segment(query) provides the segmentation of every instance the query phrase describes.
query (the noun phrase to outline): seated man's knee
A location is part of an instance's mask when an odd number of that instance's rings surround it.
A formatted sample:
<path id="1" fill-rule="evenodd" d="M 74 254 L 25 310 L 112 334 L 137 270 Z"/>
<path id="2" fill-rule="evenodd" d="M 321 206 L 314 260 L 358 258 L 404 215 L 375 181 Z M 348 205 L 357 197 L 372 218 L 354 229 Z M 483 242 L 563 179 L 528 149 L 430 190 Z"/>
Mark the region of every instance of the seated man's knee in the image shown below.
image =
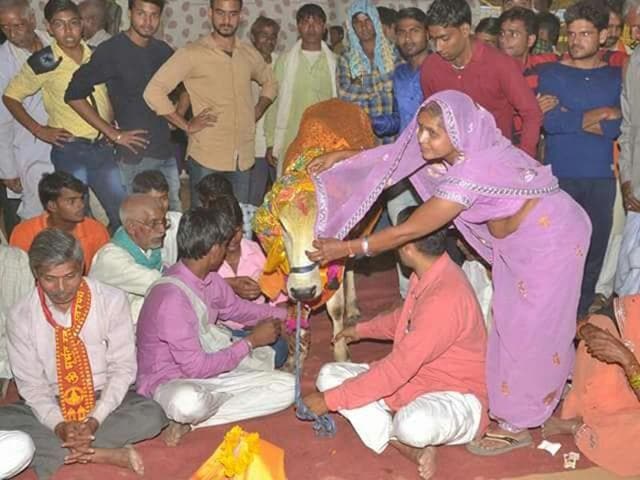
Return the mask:
<path id="1" fill-rule="evenodd" d="M 169 419 L 179 423 L 190 424 L 197 424 L 213 415 L 215 411 L 211 411 L 210 404 L 212 403 L 209 398 L 213 395 L 204 387 L 195 383 L 177 381 L 158 387 L 153 399 L 160 405 Z"/>
<path id="2" fill-rule="evenodd" d="M 35 453 L 35 446 L 30 436 L 24 432 L 18 431 L 5 431 L 0 433 L 0 478 L 11 478 L 29 466 Z"/>
<path id="3" fill-rule="evenodd" d="M 139 405 L 139 417 L 143 426 L 144 424 L 144 429 L 150 437 L 157 435 L 158 433 L 168 425 L 168 419 L 162 406 L 153 399 L 145 399 L 145 401 Z"/>
<path id="4" fill-rule="evenodd" d="M 434 435 L 432 430 L 436 428 L 440 420 L 431 415 L 427 409 L 417 408 L 408 405 L 397 412 L 393 420 L 393 433 L 397 440 L 404 444 L 417 448 L 423 448 L 433 444 Z"/>
<path id="5" fill-rule="evenodd" d="M 293 375 L 286 372 L 273 372 L 273 380 L 271 383 L 271 390 L 280 394 L 282 398 L 282 402 L 287 404 L 287 406 L 292 404 L 295 399 L 295 378 Z"/>
<path id="6" fill-rule="evenodd" d="M 353 371 L 353 368 L 358 364 L 352 364 L 344 362 L 332 362 L 324 365 L 319 372 L 316 382 L 317 389 L 322 392 L 336 387 L 340 385 L 349 378 L 357 376 L 360 372 Z"/>

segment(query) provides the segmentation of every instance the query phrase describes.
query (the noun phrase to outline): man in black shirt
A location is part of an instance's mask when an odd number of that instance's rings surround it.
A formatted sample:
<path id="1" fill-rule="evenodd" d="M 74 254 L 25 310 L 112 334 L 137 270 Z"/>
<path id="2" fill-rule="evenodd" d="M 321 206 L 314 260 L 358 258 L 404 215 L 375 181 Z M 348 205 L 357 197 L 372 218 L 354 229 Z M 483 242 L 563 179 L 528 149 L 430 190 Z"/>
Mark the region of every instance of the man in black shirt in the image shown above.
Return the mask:
<path id="1" fill-rule="evenodd" d="M 170 140 L 169 125 L 165 119 L 156 115 L 147 105 L 143 98 L 143 92 L 149 80 L 174 52 L 167 43 L 153 38 L 159 27 L 165 0 L 129 0 L 131 27 L 126 31 L 118 34 L 101 44 L 94 52 L 90 62 L 82 66 L 74 75 L 65 95 L 65 101 L 83 118 L 117 146 L 119 165 L 125 187 L 131 194 L 131 183 L 138 173 L 148 170 L 161 170 L 170 185 L 170 211 L 181 211 L 179 195 L 180 182 L 174 148 Z M 86 99 L 96 86 L 105 82 L 114 110 L 115 126 L 104 120 Z"/>

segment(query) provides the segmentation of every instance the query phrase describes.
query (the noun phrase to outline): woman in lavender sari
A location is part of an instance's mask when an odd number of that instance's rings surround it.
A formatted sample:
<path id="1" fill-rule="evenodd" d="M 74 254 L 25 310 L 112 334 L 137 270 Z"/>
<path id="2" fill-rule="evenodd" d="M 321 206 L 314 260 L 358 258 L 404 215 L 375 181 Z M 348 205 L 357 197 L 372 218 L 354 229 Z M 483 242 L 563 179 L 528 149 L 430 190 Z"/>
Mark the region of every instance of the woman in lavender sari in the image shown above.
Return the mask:
<path id="1" fill-rule="evenodd" d="M 453 222 L 464 237 L 492 266 L 494 287 L 493 312 L 494 326 L 489 336 L 487 374 L 491 416 L 498 422 L 485 435 L 468 446 L 469 451 L 481 455 L 494 455 L 532 444 L 528 429 L 540 426 L 554 411 L 573 366 L 577 310 L 586 252 L 589 247 L 591 225 L 585 212 L 558 185 L 550 170 L 511 144 L 499 131 L 491 114 L 460 92 L 443 91 L 427 99 L 412 122 L 394 144 L 362 152 L 341 152 L 320 157 L 309 166 L 317 186 L 318 211 L 315 251 L 308 254 L 311 260 L 323 263 L 355 253 L 369 255 L 392 249 Z M 406 177 L 410 179 L 424 202 L 407 222 L 361 239 L 341 241 L 366 212 L 384 189 Z"/>

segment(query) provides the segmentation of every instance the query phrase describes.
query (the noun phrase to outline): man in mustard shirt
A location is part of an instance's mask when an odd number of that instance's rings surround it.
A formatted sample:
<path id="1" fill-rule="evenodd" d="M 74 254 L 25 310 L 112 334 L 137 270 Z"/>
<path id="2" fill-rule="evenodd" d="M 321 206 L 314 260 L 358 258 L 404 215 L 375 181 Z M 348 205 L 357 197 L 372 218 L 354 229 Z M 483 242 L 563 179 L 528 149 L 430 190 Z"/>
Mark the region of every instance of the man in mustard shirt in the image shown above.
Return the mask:
<path id="1" fill-rule="evenodd" d="M 4 92 L 3 102 L 14 118 L 37 138 L 52 145 L 51 159 L 55 169 L 68 172 L 91 187 L 105 209 L 112 230 L 120 225 L 118 211 L 125 192 L 114 154 L 113 146 L 93 127 L 81 118 L 64 100 L 66 89 L 75 71 L 91 58 L 91 50 L 82 39 L 82 23 L 78 8 L 71 0 L 49 0 L 44 9 L 48 31 L 54 40 L 50 46 L 38 51 L 31 56 L 20 71 L 11 81 Z M 28 97 L 41 91 L 48 116 L 48 125 L 42 125 L 29 115 L 22 103 Z M 111 107 L 105 85 L 99 85 L 87 100 L 98 110 L 103 118 L 112 119 Z"/>
<path id="2" fill-rule="evenodd" d="M 255 126 L 277 94 L 277 86 L 271 67 L 251 44 L 235 37 L 241 20 L 242 0 L 211 0 L 209 14 L 213 29 L 212 33 L 179 49 L 155 74 L 149 82 L 144 93 L 144 99 L 153 111 L 187 133 L 189 138 L 188 151 L 192 200 L 192 206 L 199 206 L 196 188 L 197 183 L 208 174 L 217 173 L 227 178 L 233 186 L 233 193 L 241 204 L 249 203 L 251 169 L 255 162 Z M 169 95 L 181 81 L 189 94 L 195 117 L 189 121 L 177 112 L 176 105 L 170 100 Z M 254 102 L 252 96 L 252 80 L 261 86 L 258 102 Z"/>

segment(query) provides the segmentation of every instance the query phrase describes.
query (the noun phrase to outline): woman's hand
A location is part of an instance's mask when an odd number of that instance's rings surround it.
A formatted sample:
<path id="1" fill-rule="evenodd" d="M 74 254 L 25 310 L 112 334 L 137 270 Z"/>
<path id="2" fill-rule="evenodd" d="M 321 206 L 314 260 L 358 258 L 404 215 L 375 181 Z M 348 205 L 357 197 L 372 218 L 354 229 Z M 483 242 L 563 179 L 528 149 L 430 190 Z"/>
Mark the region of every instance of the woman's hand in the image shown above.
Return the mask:
<path id="1" fill-rule="evenodd" d="M 313 242 L 313 247 L 317 249 L 312 252 L 307 252 L 308 258 L 312 261 L 325 265 L 334 260 L 340 259 L 348 256 L 349 254 L 347 246 L 347 243 L 336 239 L 328 238 L 330 239 L 318 239 Z"/>
<path id="2" fill-rule="evenodd" d="M 626 369 L 628 362 L 633 359 L 633 355 L 627 347 L 618 339 L 609 332 L 591 324 L 587 323 L 580 328 L 579 333 L 581 338 L 585 341 L 588 353 L 596 359 L 609 364 L 617 364 Z"/>
<path id="3" fill-rule="evenodd" d="M 337 163 L 357 153 L 357 151 L 340 151 L 336 152 L 332 152 L 321 155 L 312 160 L 307 166 L 307 172 L 312 175 L 317 175 L 327 170 Z"/>

